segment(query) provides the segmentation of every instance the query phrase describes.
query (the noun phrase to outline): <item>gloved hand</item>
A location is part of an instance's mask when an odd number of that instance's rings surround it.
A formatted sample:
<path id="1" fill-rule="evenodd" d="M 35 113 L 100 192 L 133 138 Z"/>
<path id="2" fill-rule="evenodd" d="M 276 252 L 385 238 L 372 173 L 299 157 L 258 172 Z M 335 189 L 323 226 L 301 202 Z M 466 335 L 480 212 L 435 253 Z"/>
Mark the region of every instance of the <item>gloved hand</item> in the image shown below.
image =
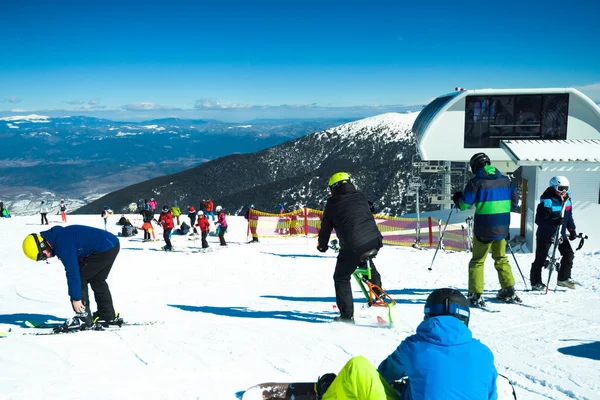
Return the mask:
<path id="1" fill-rule="evenodd" d="M 454 193 L 452 199 L 454 204 L 458 209 L 459 205 L 459 202 L 462 197 L 462 191 L 458 191 Z"/>
<path id="2" fill-rule="evenodd" d="M 551 219 L 551 220 L 554 226 L 558 226 L 563 224 L 564 220 L 564 218 L 562 217 L 555 217 Z"/>
<path id="3" fill-rule="evenodd" d="M 576 240 L 577 238 L 577 234 L 575 230 L 573 229 L 574 230 L 569 230 L 569 237 L 568 237 L 570 241 Z"/>
<path id="4" fill-rule="evenodd" d="M 328 249 L 328 247 L 326 246 L 321 246 L 321 244 L 318 244 L 317 246 L 317 250 L 322 253 L 325 253 Z"/>

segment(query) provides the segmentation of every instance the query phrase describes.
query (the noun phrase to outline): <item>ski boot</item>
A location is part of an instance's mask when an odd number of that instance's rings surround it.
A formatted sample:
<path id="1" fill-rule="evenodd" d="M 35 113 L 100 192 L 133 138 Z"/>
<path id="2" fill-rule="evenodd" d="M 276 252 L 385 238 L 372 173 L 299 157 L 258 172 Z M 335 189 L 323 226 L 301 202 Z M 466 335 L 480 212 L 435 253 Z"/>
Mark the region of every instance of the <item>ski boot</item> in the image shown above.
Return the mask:
<path id="1" fill-rule="evenodd" d="M 522 301 L 516 294 L 514 288 L 514 286 L 510 286 L 500 290 L 495 297 L 499 300 L 508 303 L 521 303 Z"/>
<path id="2" fill-rule="evenodd" d="M 327 390 L 331 385 L 335 379 L 336 378 L 336 374 L 332 373 L 328 373 L 318 378 L 317 382 L 315 386 L 316 386 L 316 396 L 317 400 L 321 400 Z"/>
<path id="3" fill-rule="evenodd" d="M 88 311 L 84 311 L 77 314 L 73 317 L 67 320 L 59 326 L 53 328 L 54 333 L 62 333 L 73 332 L 82 330 L 86 330 L 92 328 L 92 322 L 91 317 Z"/>
<path id="4" fill-rule="evenodd" d="M 570 278 L 568 279 L 563 281 L 559 280 L 557 282 L 557 286 L 569 288 L 567 289 L 576 289 L 576 284 L 574 280 Z"/>
<path id="5" fill-rule="evenodd" d="M 341 322 L 350 324 L 354 324 L 354 318 L 352 317 L 347 317 L 337 316 L 333 318 L 334 323 L 335 322 Z"/>
<path id="6" fill-rule="evenodd" d="M 486 307 L 486 303 L 484 298 L 483 298 L 482 294 L 478 293 L 472 293 L 468 295 L 468 299 L 470 307 Z"/>
<path id="7" fill-rule="evenodd" d="M 120 317 L 120 313 L 117 313 L 114 318 L 110 319 L 105 317 L 98 312 L 93 313 L 93 326 L 101 328 L 112 326 L 122 327 L 124 320 Z"/>
<path id="8" fill-rule="evenodd" d="M 546 285 L 542 283 L 538 283 L 534 285 L 532 285 L 531 290 L 532 291 L 538 291 L 545 292 L 546 290 Z"/>

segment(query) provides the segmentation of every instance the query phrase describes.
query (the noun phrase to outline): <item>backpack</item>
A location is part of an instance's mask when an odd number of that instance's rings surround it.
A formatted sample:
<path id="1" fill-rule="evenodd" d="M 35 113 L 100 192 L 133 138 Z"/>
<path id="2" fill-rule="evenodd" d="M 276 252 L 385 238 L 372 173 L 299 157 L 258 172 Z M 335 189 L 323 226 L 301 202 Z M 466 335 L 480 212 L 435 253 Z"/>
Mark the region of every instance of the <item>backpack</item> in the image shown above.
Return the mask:
<path id="1" fill-rule="evenodd" d="M 123 226 L 121 234 L 124 237 L 129 237 L 137 235 L 138 231 L 137 230 L 134 226 L 130 225 L 126 226 Z"/>
<path id="2" fill-rule="evenodd" d="M 187 224 L 183 223 L 180 227 L 179 232 L 181 235 L 185 235 L 189 233 L 190 228 Z"/>

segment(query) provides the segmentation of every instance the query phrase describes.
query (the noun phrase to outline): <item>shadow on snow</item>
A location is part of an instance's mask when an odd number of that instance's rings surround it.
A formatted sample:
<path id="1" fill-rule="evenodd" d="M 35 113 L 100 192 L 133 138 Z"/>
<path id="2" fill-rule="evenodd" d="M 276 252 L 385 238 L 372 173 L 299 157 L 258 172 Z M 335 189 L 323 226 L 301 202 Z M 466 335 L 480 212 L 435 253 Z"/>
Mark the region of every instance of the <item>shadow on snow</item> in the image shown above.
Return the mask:
<path id="1" fill-rule="evenodd" d="M 600 341 L 596 341 L 592 342 L 586 343 L 565 347 L 559 348 L 558 351 L 562 354 L 591 359 L 596 361 L 600 360 Z"/>
<path id="2" fill-rule="evenodd" d="M 64 322 L 68 318 L 60 318 L 53 315 L 43 314 L 20 313 L 18 314 L 0 314 L 0 324 L 7 324 L 16 325 L 22 327 L 26 327 L 25 321 L 30 321 L 36 323 Z"/>
<path id="3" fill-rule="evenodd" d="M 262 251 L 261 253 L 263 254 L 276 256 L 290 258 L 335 258 L 338 256 L 328 256 L 312 254 L 282 254 L 278 253 L 266 252 Z"/>
<path id="4" fill-rule="evenodd" d="M 326 323 L 331 321 L 330 313 L 310 313 L 295 311 L 266 311 L 252 310 L 245 307 L 223 307 L 201 306 L 180 305 L 168 304 L 168 306 L 191 312 L 200 312 L 229 317 L 246 318 L 255 318 L 278 319 L 315 323 Z"/>

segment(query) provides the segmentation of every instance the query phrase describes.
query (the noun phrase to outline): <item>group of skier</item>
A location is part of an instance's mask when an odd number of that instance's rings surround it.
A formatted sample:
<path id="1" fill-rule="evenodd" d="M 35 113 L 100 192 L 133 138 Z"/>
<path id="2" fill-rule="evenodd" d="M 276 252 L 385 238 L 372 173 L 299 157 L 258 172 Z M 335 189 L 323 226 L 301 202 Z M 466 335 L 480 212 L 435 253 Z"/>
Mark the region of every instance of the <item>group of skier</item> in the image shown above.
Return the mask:
<path id="1" fill-rule="evenodd" d="M 496 399 L 496 372 L 493 355 L 486 346 L 472 338 L 468 325 L 470 314 L 469 307 L 485 307 L 483 269 L 487 254 L 491 250 L 501 287 L 496 297 L 503 302 L 522 302 L 515 290 L 515 280 L 505 252 L 509 236 L 510 212 L 518 207 L 518 195 L 510 180 L 494 167 L 486 153 L 476 153 L 470 160 L 471 172 L 475 175 L 463 190 L 454 194 L 453 199 L 456 209 L 465 210 L 475 205 L 473 248 L 468 270 L 468 299 L 455 289 L 438 289 L 431 293 L 425 304 L 425 320 L 418 326 L 416 334 L 405 339 L 396 350 L 376 369 L 363 357 L 352 358 L 337 375 L 331 373 L 321 376 L 317 383 L 317 398 L 325 400 L 347 398 L 374 399 L 458 398 L 471 399 Z M 335 229 L 340 248 L 333 277 L 339 314 L 334 320 L 353 324 L 353 301 L 350 283 L 352 273 L 363 261 L 362 255 L 371 250 L 378 251 L 382 245 L 382 237 L 370 212 L 367 199 L 354 187 L 349 174 L 340 171 L 331 177 L 328 184 L 331 194 L 325 208 L 317 248 L 321 252 L 328 251 L 331 232 Z M 541 270 L 547 264 L 548 251 L 554 242 L 562 256 L 557 282 L 558 286 L 575 289 L 575 283 L 571 278 L 574 251 L 566 239 L 575 240 L 578 236 L 573 218 L 568 179 L 562 175 L 551 179 L 548 187 L 542 195 L 536 211 L 536 256 L 531 268 L 530 279 L 533 290 L 546 290 L 541 280 Z M 381 288 L 381 276 L 372 264 L 372 282 Z"/>
<path id="2" fill-rule="evenodd" d="M 485 301 L 482 295 L 484 286 L 483 277 L 483 266 L 488 253 L 491 250 L 501 287 L 496 297 L 504 302 L 522 302 L 514 290 L 515 280 L 506 253 L 507 241 L 509 237 L 510 212 L 518 207 L 518 198 L 514 185 L 492 165 L 488 156 L 484 153 L 477 153 L 470 159 L 470 167 L 475 176 L 468 183 L 463 191 L 454 193 L 453 199 L 456 207 L 462 211 L 475 205 L 472 257 L 469 266 L 469 301 L 472 306 L 485 306 Z M 542 281 L 542 269 L 546 264 L 549 250 L 554 243 L 558 243 L 558 250 L 562 256 L 556 285 L 574 290 L 577 286 L 571 276 L 574 254 L 568 240 L 574 240 L 578 237 L 573 217 L 568 178 L 561 176 L 555 176 L 549 181 L 549 186 L 542 195 L 536 211 L 536 255 L 530 271 L 530 283 L 533 291 L 546 291 L 546 286 Z"/>
<path id="3" fill-rule="evenodd" d="M 445 288 L 434 290 L 427 299 L 424 310 L 424 319 L 417 328 L 417 333 L 404 339 L 397 349 L 376 368 L 363 357 L 352 358 L 338 374 L 324 374 L 317 383 L 317 398 L 322 399 L 357 398 L 364 399 L 398 399 L 435 398 L 496 399 L 496 373 L 492 351 L 473 337 L 468 327 L 471 306 L 486 306 L 483 297 L 483 267 L 487 254 L 491 250 L 501 286 L 496 298 L 508 302 L 521 302 L 514 289 L 515 281 L 505 251 L 509 233 L 510 211 L 518 206 L 518 197 L 510 180 L 493 167 L 486 153 L 476 153 L 469 162 L 474 176 L 462 191 L 454 194 L 453 199 L 456 207 L 463 210 L 475 205 L 473 251 L 468 270 L 469 293 L 467 298 L 457 290 Z M 111 233 L 90 227 L 73 225 L 28 235 L 23 242 L 23 251 L 31 260 L 40 261 L 57 255 L 65 266 L 71 303 L 78 317 L 69 321 L 65 329 L 78 329 L 98 321 L 110 325 L 116 318 L 110 292 L 106 280 L 119 250 L 119 240 Z M 350 283 L 352 274 L 364 261 L 365 254 L 376 254 L 382 246 L 383 238 L 377 226 L 366 197 L 356 189 L 348 172 L 337 172 L 328 181 L 331 196 L 325 206 L 317 247 L 320 252 L 328 251 L 330 235 L 335 228 L 340 247 L 333 278 L 339 315 L 334 320 L 354 324 L 353 298 Z M 557 176 L 552 179 L 537 209 L 537 250 L 530 277 L 533 290 L 542 290 L 541 270 L 545 264 L 548 251 L 557 235 L 574 240 L 577 236 L 573 219 L 568 178 Z M 571 278 L 573 251 L 567 240 L 562 240 L 558 248 L 562 255 L 561 267 L 558 274 L 558 285 L 573 289 L 575 284 Z M 175 205 L 171 208 L 164 206 L 158 220 L 164 231 L 165 250 L 172 249 L 170 234 L 174 226 L 174 214 L 180 215 Z M 189 206 L 188 215 L 193 228 L 198 215 L 198 225 L 203 234 L 203 248 L 210 224 L 206 214 Z M 221 245 L 226 245 L 224 237 L 227 227 L 225 211 L 217 205 L 217 223 Z M 90 314 L 88 283 L 93 288 L 98 312 Z M 371 282 L 381 288 L 381 277 L 375 266 L 371 265 Z M 146 223 L 153 211 L 141 210 Z"/>

